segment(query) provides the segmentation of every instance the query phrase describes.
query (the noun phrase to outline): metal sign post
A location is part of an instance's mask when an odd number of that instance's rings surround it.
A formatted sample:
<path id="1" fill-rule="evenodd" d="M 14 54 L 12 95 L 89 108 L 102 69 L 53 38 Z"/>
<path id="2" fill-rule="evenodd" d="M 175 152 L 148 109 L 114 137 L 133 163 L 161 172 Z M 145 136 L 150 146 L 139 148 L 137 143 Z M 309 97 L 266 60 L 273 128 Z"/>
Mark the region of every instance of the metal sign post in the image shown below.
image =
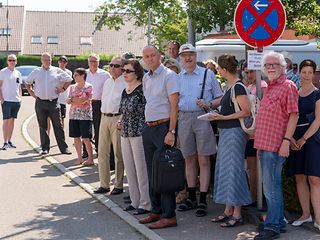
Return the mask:
<path id="1" fill-rule="evenodd" d="M 259 57 L 259 53 L 263 52 L 263 47 L 271 45 L 280 38 L 285 28 L 286 22 L 286 14 L 283 6 L 280 0 L 241 0 L 238 4 L 235 12 L 234 19 L 235 28 L 238 36 L 248 45 L 257 49 L 256 56 Z M 258 187 L 257 191 L 258 209 L 262 209 L 262 182 L 260 162 L 258 160 Z M 261 98 L 261 63 L 259 68 L 253 68 L 256 72 L 256 93 L 260 100 Z M 248 69 L 249 67 L 249 56 L 248 58 Z"/>

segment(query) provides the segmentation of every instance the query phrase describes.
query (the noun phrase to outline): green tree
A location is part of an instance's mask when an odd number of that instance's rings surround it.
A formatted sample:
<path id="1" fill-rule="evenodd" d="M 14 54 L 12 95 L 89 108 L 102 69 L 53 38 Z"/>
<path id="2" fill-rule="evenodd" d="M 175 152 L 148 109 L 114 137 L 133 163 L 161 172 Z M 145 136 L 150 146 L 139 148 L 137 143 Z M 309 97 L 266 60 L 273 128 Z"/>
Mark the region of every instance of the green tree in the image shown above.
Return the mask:
<path id="1" fill-rule="evenodd" d="M 127 20 L 133 20 L 136 26 L 145 27 L 147 32 L 148 12 L 149 6 L 151 10 L 151 29 L 152 43 L 162 47 L 169 40 L 175 39 L 181 42 L 186 42 L 187 34 L 187 16 L 185 11 L 183 10 L 181 2 L 178 0 L 163 1 L 143 0 L 119 0 L 117 1 L 109 1 L 100 6 L 96 11 L 97 14 L 95 20 L 97 23 L 97 30 L 99 30 L 105 25 L 110 29 L 114 29 L 119 30 Z"/>
<path id="2" fill-rule="evenodd" d="M 188 11 L 189 16 L 194 20 L 196 32 L 207 32 L 220 26 L 220 30 L 224 30 L 226 28 L 231 28 L 233 23 L 234 13 L 239 0 L 190 0 Z M 285 8 L 287 17 L 287 27 L 296 31 L 296 35 L 303 35 L 305 34 L 320 37 L 320 0 L 283 0 L 282 2 Z"/>

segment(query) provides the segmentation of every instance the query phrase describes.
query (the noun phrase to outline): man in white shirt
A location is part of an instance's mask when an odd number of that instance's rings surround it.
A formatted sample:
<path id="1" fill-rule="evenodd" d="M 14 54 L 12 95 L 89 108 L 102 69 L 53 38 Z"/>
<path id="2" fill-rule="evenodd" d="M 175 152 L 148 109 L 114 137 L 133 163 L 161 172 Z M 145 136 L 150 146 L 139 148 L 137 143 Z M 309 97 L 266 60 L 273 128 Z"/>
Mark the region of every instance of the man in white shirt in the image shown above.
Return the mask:
<path id="1" fill-rule="evenodd" d="M 66 101 L 68 93 L 68 90 L 61 92 L 58 98 L 58 102 L 60 105 L 61 122 L 63 129 L 64 127 L 64 120 L 66 116 Z M 58 60 L 58 64 L 59 68 L 66 72 L 66 73 L 72 77 L 72 72 L 68 69 L 66 67 L 68 63 L 68 60 L 66 56 L 62 55 L 63 56 L 60 56 Z"/>
<path id="2" fill-rule="evenodd" d="M 123 90 L 127 87 L 123 76 L 122 75 L 122 61 L 121 57 L 114 57 L 109 65 L 111 77 L 105 83 L 103 87 L 101 103 L 101 122 L 99 134 L 99 146 L 98 159 L 100 187 L 95 190 L 94 193 L 106 193 L 110 191 L 110 145 L 113 145 L 115 160 L 115 181 L 114 188 L 111 194 L 115 195 L 123 192 L 123 183 L 124 167 L 121 150 L 120 142 L 120 132 L 116 127 L 116 123 L 118 122 L 120 115 L 119 111 L 121 98 Z"/>
<path id="3" fill-rule="evenodd" d="M 0 71 L 0 101 L 2 106 L 3 120 L 3 130 L 4 144 L 1 150 L 5 150 L 8 148 L 17 148 L 11 141 L 11 139 L 14 127 L 14 121 L 17 117 L 18 112 L 20 108 L 21 96 L 21 86 L 20 88 L 21 80 L 21 73 L 15 69 L 17 63 L 17 59 L 14 54 L 10 54 L 7 58 L 7 67 Z"/>
<path id="4" fill-rule="evenodd" d="M 73 78 L 64 71 L 51 65 L 52 59 L 50 53 L 45 52 L 41 56 L 41 60 L 42 66 L 33 70 L 26 80 L 26 87 L 30 95 L 36 99 L 35 109 L 40 130 L 41 154 L 48 154 L 50 147 L 50 139 L 47 132 L 48 128 L 48 116 L 51 119 L 55 136 L 59 149 L 62 154 L 71 154 L 65 141 L 65 135 L 61 123 L 60 110 L 60 106 L 57 101 L 59 96 L 70 84 Z M 32 82 L 35 85 L 32 87 Z"/>
<path id="5" fill-rule="evenodd" d="M 111 75 L 103 69 L 99 68 L 99 64 L 100 60 L 99 55 L 92 53 L 88 58 L 88 63 L 89 69 L 87 69 L 87 77 L 86 82 L 90 83 L 92 85 L 93 89 L 92 105 L 93 113 L 93 125 L 94 133 L 95 149 L 98 154 L 99 138 L 99 132 L 101 117 L 101 99 L 103 86 L 106 80 L 111 77 Z M 84 154 L 82 155 L 86 155 L 86 152 L 84 148 Z"/>

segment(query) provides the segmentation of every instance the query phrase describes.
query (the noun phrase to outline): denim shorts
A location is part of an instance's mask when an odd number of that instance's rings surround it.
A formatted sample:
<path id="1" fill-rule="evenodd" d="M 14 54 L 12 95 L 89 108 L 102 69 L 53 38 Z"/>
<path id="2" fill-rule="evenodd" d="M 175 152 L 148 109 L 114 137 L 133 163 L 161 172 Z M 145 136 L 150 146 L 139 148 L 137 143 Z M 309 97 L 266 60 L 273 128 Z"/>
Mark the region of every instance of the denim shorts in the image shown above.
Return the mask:
<path id="1" fill-rule="evenodd" d="M 4 101 L 2 104 L 2 108 L 3 120 L 11 119 L 12 118 L 17 118 L 17 115 L 20 108 L 21 104 L 20 102 L 14 102 Z"/>

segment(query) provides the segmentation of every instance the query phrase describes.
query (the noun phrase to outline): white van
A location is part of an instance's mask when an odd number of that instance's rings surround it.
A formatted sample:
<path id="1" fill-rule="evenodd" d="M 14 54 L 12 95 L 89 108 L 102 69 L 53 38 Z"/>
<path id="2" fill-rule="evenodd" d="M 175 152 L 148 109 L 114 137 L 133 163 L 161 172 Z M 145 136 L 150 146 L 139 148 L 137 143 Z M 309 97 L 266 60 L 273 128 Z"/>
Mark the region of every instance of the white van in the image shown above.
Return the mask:
<path id="1" fill-rule="evenodd" d="M 207 39 L 196 42 L 197 53 L 197 61 L 204 61 L 210 59 L 217 61 L 218 57 L 223 54 L 227 53 L 235 56 L 238 61 L 245 59 L 245 43 L 240 39 Z M 313 59 L 320 67 L 320 49 L 317 48 L 317 43 L 298 40 L 278 40 L 273 45 L 263 48 L 266 50 L 273 50 L 279 52 L 287 52 L 287 56 L 291 59 L 293 63 L 297 63 L 299 65 L 302 60 L 307 59 Z"/>

